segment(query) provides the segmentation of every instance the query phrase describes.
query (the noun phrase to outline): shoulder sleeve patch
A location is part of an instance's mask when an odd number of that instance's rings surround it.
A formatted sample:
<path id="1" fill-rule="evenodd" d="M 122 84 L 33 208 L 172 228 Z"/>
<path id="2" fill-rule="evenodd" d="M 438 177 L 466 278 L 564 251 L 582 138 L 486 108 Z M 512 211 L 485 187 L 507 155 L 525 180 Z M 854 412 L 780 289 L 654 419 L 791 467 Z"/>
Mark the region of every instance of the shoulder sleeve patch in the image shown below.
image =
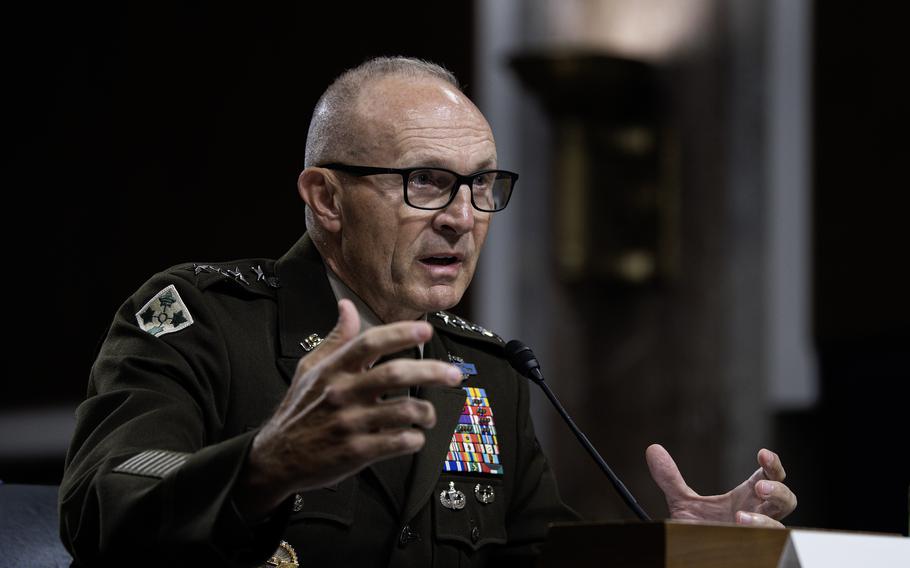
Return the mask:
<path id="1" fill-rule="evenodd" d="M 175 286 L 171 284 L 159 292 L 136 313 L 136 320 L 141 329 L 153 335 L 158 336 L 179 331 L 193 324 L 194 320 L 188 309 L 183 302 Z"/>
<path id="2" fill-rule="evenodd" d="M 184 463 L 190 454 L 163 450 L 146 450 L 122 463 L 113 470 L 116 473 L 122 473 L 162 479 L 167 474 L 180 468 Z"/>

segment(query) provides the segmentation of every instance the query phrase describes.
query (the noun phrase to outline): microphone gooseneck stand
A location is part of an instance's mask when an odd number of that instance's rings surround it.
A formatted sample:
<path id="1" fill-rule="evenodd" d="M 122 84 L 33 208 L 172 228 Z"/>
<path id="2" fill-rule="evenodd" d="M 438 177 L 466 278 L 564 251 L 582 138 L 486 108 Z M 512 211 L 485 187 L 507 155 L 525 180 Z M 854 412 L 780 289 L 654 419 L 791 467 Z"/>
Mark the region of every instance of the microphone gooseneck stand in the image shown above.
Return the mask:
<path id="1" fill-rule="evenodd" d="M 650 521 L 651 519 L 634 497 L 593 446 L 588 438 L 577 426 L 546 382 L 540 370 L 540 365 L 531 349 L 519 341 L 513 340 L 508 342 L 505 348 L 507 359 L 515 370 L 523 376 L 529 379 L 540 387 L 579 441 L 603 471 L 626 504 L 636 515 L 641 521 Z"/>

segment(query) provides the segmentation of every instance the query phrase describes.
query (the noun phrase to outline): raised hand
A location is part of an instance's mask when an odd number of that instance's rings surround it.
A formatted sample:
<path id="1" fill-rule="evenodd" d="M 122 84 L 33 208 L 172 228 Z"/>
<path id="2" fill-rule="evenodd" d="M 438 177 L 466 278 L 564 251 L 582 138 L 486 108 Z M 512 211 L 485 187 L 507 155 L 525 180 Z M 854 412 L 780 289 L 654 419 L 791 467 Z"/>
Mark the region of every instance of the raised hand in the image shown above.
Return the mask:
<path id="1" fill-rule="evenodd" d="M 776 454 L 766 449 L 759 450 L 757 458 L 760 466 L 745 482 L 723 495 L 701 496 L 686 484 L 675 462 L 662 446 L 655 444 L 646 449 L 646 458 L 652 478 L 664 493 L 671 518 L 676 519 L 734 522 L 741 524 L 769 527 L 784 527 L 779 521 L 795 509 L 798 500 L 792 491 L 782 483 L 786 476 L 782 463 Z"/>
<path id="2" fill-rule="evenodd" d="M 422 429 L 434 427 L 436 421 L 435 410 L 428 401 L 407 397 L 384 400 L 380 397 L 389 390 L 422 385 L 458 386 L 463 378 L 455 366 L 440 361 L 399 359 L 372 366 L 378 358 L 428 341 L 433 333 L 427 322 L 402 322 L 374 327 L 359 335 L 360 322 L 356 309 L 350 301 L 342 299 L 339 303 L 339 317 L 337 325 L 321 345 L 300 360 L 290 387 L 274 415 L 265 423 L 254 439 L 247 464 L 234 492 L 234 500 L 244 517 L 254 519 L 265 515 L 294 492 L 333 484 L 380 460 L 419 451 L 426 441 Z"/>

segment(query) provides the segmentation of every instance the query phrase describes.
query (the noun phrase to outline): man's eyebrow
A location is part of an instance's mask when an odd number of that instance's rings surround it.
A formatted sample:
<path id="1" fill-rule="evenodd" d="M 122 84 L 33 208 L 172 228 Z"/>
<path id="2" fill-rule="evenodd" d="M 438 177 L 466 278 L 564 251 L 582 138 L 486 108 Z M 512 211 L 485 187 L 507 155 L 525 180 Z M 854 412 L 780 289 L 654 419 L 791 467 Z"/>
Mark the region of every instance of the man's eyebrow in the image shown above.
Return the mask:
<path id="1" fill-rule="evenodd" d="M 476 170 L 481 170 L 496 167 L 496 157 L 489 157 L 477 166 Z"/>
<path id="2" fill-rule="evenodd" d="M 432 167 L 446 169 L 452 169 L 446 161 L 438 157 L 422 156 L 418 155 L 409 159 L 407 167 Z M 490 157 L 477 164 L 473 171 L 478 171 L 493 168 L 496 164 L 496 157 Z M 469 172 L 459 172 L 462 173 L 471 173 Z"/>

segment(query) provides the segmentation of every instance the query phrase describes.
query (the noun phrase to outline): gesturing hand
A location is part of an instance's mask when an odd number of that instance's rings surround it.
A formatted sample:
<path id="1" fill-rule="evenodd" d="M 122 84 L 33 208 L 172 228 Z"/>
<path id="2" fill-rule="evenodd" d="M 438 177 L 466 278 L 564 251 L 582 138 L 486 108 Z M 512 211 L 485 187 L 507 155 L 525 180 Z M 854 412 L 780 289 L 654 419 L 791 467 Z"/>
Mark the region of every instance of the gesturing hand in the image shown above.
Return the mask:
<path id="1" fill-rule="evenodd" d="M 374 327 L 358 335 L 360 323 L 356 308 L 349 300 L 340 300 L 338 324 L 321 345 L 300 360 L 289 389 L 274 415 L 265 423 L 253 441 L 248 462 L 234 492 L 234 500 L 244 517 L 251 519 L 263 516 L 294 492 L 333 484 L 380 460 L 419 451 L 426 441 L 422 429 L 435 426 L 435 410 L 429 402 L 414 398 L 380 399 L 386 391 L 421 385 L 458 386 L 462 378 L 458 368 L 440 361 L 397 359 L 372 367 L 379 357 L 427 342 L 433 333 L 427 322 L 402 322 Z"/>
<path id="2" fill-rule="evenodd" d="M 759 469 L 740 485 L 723 495 L 701 496 L 687 485 L 670 455 L 662 446 L 655 444 L 646 449 L 646 459 L 652 477 L 665 495 L 671 518 L 678 519 L 735 522 L 740 524 L 770 527 L 784 527 L 779 521 L 795 509 L 797 502 L 796 497 L 788 487 L 782 483 L 786 474 L 778 456 L 765 448 L 758 452 Z"/>

